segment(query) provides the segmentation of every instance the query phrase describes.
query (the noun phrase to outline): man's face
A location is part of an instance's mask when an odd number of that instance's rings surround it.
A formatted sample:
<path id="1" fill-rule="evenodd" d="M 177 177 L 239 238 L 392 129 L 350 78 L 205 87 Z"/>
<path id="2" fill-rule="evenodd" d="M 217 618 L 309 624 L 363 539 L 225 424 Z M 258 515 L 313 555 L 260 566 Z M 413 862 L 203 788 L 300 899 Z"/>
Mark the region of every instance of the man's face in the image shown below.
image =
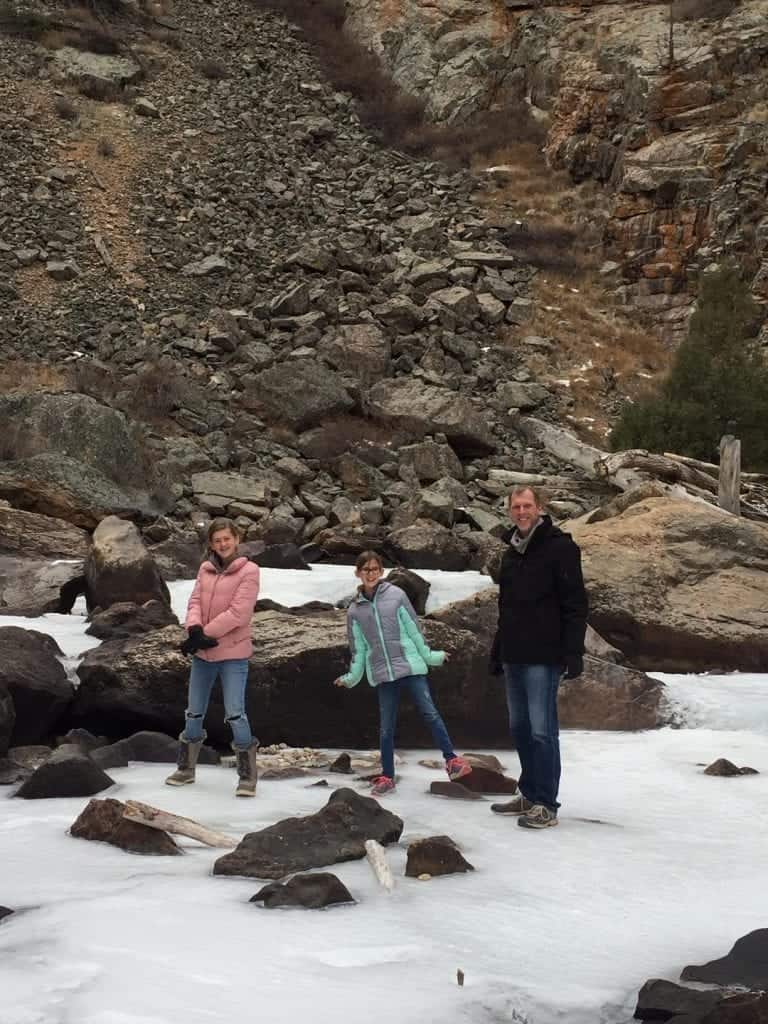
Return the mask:
<path id="1" fill-rule="evenodd" d="M 544 510 L 537 503 L 531 491 L 527 490 L 510 497 L 508 514 L 522 535 L 527 534 L 540 517 Z"/>

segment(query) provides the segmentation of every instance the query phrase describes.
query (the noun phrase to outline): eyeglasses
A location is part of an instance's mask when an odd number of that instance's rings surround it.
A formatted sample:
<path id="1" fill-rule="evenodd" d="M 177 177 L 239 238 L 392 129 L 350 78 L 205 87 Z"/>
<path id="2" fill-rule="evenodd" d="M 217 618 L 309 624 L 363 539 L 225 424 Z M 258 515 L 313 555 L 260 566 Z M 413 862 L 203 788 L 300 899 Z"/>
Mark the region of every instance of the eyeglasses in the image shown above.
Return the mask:
<path id="1" fill-rule="evenodd" d="M 382 567 L 378 566 L 363 566 L 360 571 L 365 574 L 378 574 L 382 572 Z"/>

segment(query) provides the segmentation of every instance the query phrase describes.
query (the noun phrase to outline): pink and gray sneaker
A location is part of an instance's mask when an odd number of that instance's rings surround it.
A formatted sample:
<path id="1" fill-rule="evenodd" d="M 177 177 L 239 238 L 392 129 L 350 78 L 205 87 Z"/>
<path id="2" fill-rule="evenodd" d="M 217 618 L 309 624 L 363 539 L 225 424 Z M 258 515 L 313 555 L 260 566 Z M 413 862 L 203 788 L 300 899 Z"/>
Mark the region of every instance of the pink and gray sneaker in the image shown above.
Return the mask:
<path id="1" fill-rule="evenodd" d="M 371 791 L 371 796 L 382 796 L 395 790 L 395 783 L 393 779 L 384 775 L 383 775 L 373 780 Z"/>
<path id="2" fill-rule="evenodd" d="M 458 781 L 472 772 L 472 766 L 465 760 L 457 755 L 446 762 L 446 771 L 451 781 Z"/>

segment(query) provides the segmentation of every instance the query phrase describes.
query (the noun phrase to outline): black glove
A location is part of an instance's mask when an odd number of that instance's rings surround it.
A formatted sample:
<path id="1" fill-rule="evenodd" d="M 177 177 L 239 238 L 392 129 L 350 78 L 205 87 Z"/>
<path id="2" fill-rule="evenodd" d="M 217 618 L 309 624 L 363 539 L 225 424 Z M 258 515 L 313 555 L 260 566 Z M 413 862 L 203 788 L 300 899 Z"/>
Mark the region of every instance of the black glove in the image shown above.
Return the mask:
<path id="1" fill-rule="evenodd" d="M 188 638 L 180 646 L 181 653 L 185 655 L 191 655 L 202 649 L 209 649 L 218 646 L 218 640 L 205 636 L 202 626 L 193 626 L 188 629 Z"/>
<path id="2" fill-rule="evenodd" d="M 579 654 L 571 654 L 566 656 L 565 673 L 565 679 L 573 679 L 577 678 L 583 674 L 584 668 L 583 656 Z"/>

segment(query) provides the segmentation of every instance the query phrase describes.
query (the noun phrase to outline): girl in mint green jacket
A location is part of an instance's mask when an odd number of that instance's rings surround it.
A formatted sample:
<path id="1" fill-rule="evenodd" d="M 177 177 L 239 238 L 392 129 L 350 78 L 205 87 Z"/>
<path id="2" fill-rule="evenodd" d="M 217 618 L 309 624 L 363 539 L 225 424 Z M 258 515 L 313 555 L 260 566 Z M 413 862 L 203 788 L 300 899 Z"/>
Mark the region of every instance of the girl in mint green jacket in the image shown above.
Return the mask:
<path id="1" fill-rule="evenodd" d="M 358 684 L 365 673 L 370 685 L 376 687 L 380 712 L 380 743 L 383 774 L 373 781 L 372 794 L 381 795 L 394 790 L 394 741 L 398 707 L 401 691 L 407 691 L 432 732 L 433 739 L 443 753 L 449 778 L 456 781 L 471 772 L 470 764 L 455 754 L 444 723 L 432 699 L 426 677 L 429 667 L 442 665 L 448 657 L 444 651 L 431 651 L 424 638 L 416 614 L 406 594 L 398 587 L 382 579 L 384 563 L 376 552 L 366 551 L 357 560 L 355 574 L 362 583 L 348 610 L 348 632 L 352 663 L 348 673 L 336 680 L 335 685 L 350 688 Z"/>

